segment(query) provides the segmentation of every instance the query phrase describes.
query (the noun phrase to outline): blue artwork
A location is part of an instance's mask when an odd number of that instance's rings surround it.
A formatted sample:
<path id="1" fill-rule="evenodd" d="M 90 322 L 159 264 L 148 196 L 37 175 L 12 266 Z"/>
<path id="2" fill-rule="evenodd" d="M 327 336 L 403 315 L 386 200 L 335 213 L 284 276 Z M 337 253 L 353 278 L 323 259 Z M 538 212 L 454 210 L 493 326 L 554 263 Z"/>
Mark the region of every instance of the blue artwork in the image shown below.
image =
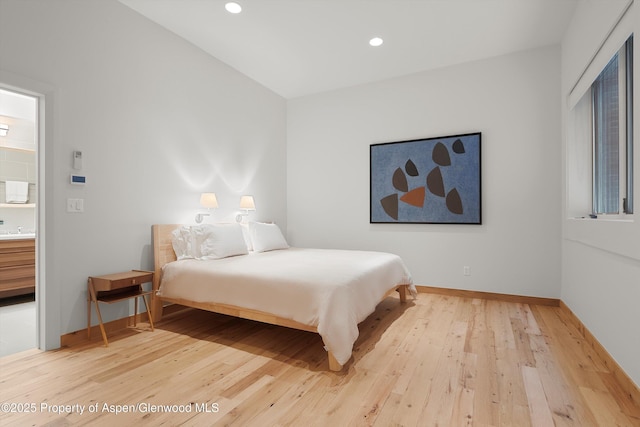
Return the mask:
<path id="1" fill-rule="evenodd" d="M 370 145 L 370 223 L 438 223 L 461 224 L 481 224 L 481 132 L 468 134 Z"/>

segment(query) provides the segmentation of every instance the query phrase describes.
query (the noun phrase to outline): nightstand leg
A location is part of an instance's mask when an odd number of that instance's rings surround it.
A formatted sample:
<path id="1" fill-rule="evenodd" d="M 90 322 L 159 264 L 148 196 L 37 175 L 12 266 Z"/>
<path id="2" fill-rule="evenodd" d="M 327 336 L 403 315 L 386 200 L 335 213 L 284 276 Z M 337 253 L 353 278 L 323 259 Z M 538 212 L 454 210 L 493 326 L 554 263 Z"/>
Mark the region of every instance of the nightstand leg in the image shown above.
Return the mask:
<path id="1" fill-rule="evenodd" d="M 91 331 L 91 280 L 89 279 L 87 283 L 87 338 L 90 339 Z"/>
<path id="2" fill-rule="evenodd" d="M 137 295 L 134 299 L 134 325 L 132 326 L 136 327 L 137 325 L 138 307 L 138 299 Z"/>
<path id="3" fill-rule="evenodd" d="M 151 331 L 155 331 L 154 330 L 153 320 L 149 309 L 149 305 L 147 301 L 146 295 L 143 295 L 142 297 L 144 302 L 148 317 L 151 329 Z"/>
<path id="4" fill-rule="evenodd" d="M 108 342 L 101 315 L 99 308 L 99 304 L 97 300 L 94 300 L 97 314 L 98 315 L 99 323 L 100 328 L 104 343 L 105 343 L 105 347 L 108 347 Z"/>
<path id="5" fill-rule="evenodd" d="M 106 347 L 108 347 L 108 342 L 101 315 L 99 308 L 99 304 L 94 290 L 92 286 L 90 285 L 89 284 L 89 289 L 91 297 L 95 305 L 97 316 L 98 316 L 99 324 L 102 336 Z"/>
<path id="6" fill-rule="evenodd" d="M 96 312 L 98 317 L 101 333 L 106 347 L 108 347 L 108 341 L 106 336 L 106 332 L 104 328 L 102 319 L 96 294 L 94 290 L 90 278 L 88 284 L 88 289 L 90 301 L 88 301 L 88 336 L 90 339 L 90 331 L 91 311 L 91 300 L 95 304 Z"/>

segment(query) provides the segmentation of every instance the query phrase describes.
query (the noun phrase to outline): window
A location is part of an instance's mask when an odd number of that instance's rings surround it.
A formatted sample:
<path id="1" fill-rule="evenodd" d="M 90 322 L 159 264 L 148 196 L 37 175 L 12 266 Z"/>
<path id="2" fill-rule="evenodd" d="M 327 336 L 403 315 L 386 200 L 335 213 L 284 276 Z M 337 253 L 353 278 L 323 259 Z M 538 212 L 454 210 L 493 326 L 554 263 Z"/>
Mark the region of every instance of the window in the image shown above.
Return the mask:
<path id="1" fill-rule="evenodd" d="M 633 35 L 614 56 L 590 87 L 593 154 L 593 214 L 608 214 L 633 213 L 633 44 Z"/>

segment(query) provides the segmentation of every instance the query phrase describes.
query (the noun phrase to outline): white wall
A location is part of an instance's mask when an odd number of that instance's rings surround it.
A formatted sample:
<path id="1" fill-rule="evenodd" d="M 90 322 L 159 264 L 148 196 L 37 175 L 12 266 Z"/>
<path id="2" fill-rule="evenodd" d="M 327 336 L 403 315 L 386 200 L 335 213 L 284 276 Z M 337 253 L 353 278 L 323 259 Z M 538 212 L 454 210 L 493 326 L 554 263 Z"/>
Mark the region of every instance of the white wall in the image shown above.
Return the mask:
<path id="1" fill-rule="evenodd" d="M 561 138 L 559 101 L 560 79 L 560 53 L 558 47 L 549 47 L 412 75 L 400 78 L 292 100 L 287 102 L 288 237 L 295 246 L 333 247 L 390 251 L 401 255 L 411 271 L 416 284 L 452 288 L 544 297 L 560 297 L 560 202 Z M 482 131 L 482 207 L 483 225 L 445 225 L 369 224 L 369 144 L 464 133 Z M 471 276 L 463 276 L 463 266 L 470 266 Z"/>
<path id="2" fill-rule="evenodd" d="M 636 83 L 634 97 L 636 101 L 635 122 L 635 188 L 636 212 L 631 221 L 578 220 L 572 219 L 570 190 L 578 185 L 572 172 L 578 162 L 579 150 L 574 149 L 576 142 L 571 141 L 571 133 L 565 130 L 564 208 L 562 256 L 563 254 L 561 298 L 636 383 L 640 384 L 640 341 L 638 334 L 640 290 L 640 222 L 638 218 L 638 201 L 640 197 L 640 152 L 637 148 L 639 138 L 637 101 L 640 97 Z M 583 87 L 593 81 L 581 82 L 580 77 L 585 69 L 587 78 L 591 78 L 598 73 L 627 35 L 618 33 L 618 29 L 612 33 L 612 38 L 618 38 L 616 47 L 607 42 L 595 57 L 591 67 L 587 67 L 630 0 L 613 0 L 606 2 L 580 2 L 562 45 L 562 98 L 563 128 L 568 129 L 569 106 L 577 95 L 570 92 L 576 84 Z M 630 25 L 633 32 L 640 30 L 640 11 L 635 3 L 620 25 Z M 636 35 L 634 55 L 636 59 L 634 78 L 636 82 L 640 81 L 638 41 Z"/>
<path id="3" fill-rule="evenodd" d="M 26 1 L 0 0 L 0 84 L 19 86 L 23 83 L 48 89 L 45 154 L 47 190 L 45 238 L 47 243 L 46 293 L 51 337 L 86 328 L 86 277 L 138 268 L 152 269 L 151 225 L 157 223 L 192 222 L 199 207 L 199 192 L 216 191 L 221 208 L 213 214 L 216 220 L 233 220 L 241 194 L 254 194 L 258 210 L 252 218 L 275 220 L 286 228 L 286 104 L 280 97 L 116 1 L 95 0 Z M 83 150 L 86 187 L 69 185 L 73 150 Z M 124 316 L 131 312 L 125 303 L 104 308 L 105 321 Z M 84 198 L 85 214 L 66 213 L 66 198 Z"/>

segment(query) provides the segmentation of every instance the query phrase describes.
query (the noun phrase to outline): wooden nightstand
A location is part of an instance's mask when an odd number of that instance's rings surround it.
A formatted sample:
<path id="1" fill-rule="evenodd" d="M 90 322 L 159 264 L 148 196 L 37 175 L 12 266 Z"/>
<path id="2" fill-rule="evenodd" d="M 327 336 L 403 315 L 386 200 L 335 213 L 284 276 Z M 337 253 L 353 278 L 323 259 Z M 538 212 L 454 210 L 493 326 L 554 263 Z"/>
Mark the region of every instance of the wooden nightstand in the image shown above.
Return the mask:
<path id="1" fill-rule="evenodd" d="M 138 297 L 142 297 L 147 313 L 152 332 L 154 329 L 153 322 L 149 308 L 150 306 L 147 300 L 147 295 L 151 295 L 153 291 L 145 291 L 142 286 L 143 283 L 153 282 L 154 273 L 150 271 L 133 270 L 128 272 L 117 273 L 100 276 L 92 276 L 88 278 L 88 306 L 87 335 L 90 339 L 91 323 L 91 302 L 94 302 L 100 328 L 105 345 L 108 346 L 108 342 L 99 307 L 99 302 L 110 303 L 126 300 L 135 297 L 134 326 L 137 324 L 137 317 Z"/>

